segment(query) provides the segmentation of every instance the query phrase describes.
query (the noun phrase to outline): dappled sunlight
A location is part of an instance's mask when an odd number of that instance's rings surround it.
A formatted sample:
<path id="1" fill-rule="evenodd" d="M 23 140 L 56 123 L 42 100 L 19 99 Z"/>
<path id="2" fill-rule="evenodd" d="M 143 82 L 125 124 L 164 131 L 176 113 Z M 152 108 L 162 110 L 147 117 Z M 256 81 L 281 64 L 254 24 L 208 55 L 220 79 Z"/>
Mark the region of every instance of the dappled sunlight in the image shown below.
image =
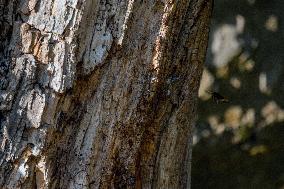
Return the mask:
<path id="1" fill-rule="evenodd" d="M 226 111 L 224 116 L 225 118 L 225 122 L 228 127 L 234 128 L 238 128 L 239 126 L 242 115 L 242 108 L 239 106 L 231 106 L 233 107 L 229 107 Z"/>
<path id="2" fill-rule="evenodd" d="M 261 113 L 262 116 L 264 120 L 262 123 L 263 126 L 268 125 L 270 125 L 276 122 L 283 122 L 284 120 L 284 110 L 279 107 L 274 101 L 270 101 L 262 108 Z"/>
<path id="3" fill-rule="evenodd" d="M 209 91 L 211 89 L 214 82 L 214 78 L 210 72 L 205 68 L 203 72 L 201 81 L 198 94 L 200 99 L 204 100 L 208 100 L 209 99 L 211 95 L 207 92 L 205 91 Z"/>
<path id="4" fill-rule="evenodd" d="M 241 83 L 240 79 L 236 78 L 238 77 L 233 77 L 230 79 L 230 83 L 234 88 L 239 89 L 241 87 Z"/>
<path id="5" fill-rule="evenodd" d="M 214 56 L 213 62 L 215 66 L 220 67 L 224 66 L 235 56 L 236 56 L 241 49 L 240 43 L 237 38 L 238 34 L 238 32 L 235 26 L 228 25 L 224 25 L 217 29 L 217 30 L 214 34 L 212 45 L 212 53 L 214 54 L 218 54 L 218 56 Z"/>
<path id="6" fill-rule="evenodd" d="M 267 74 L 262 72 L 261 74 L 260 72 L 259 79 L 259 89 L 262 93 L 266 94 L 270 94 L 271 93 L 271 89 L 269 88 L 267 78 Z"/>
<path id="7" fill-rule="evenodd" d="M 266 21 L 265 26 L 266 29 L 270 31 L 275 32 L 278 30 L 278 20 L 277 16 L 273 15 L 271 15 L 271 17 L 270 15 Z"/>
<path id="8" fill-rule="evenodd" d="M 254 68 L 255 64 L 254 60 L 250 59 L 249 54 L 245 52 L 244 52 L 238 57 L 239 61 L 238 64 L 239 70 L 242 72 L 246 72 L 244 71 L 248 72 L 252 71 Z M 256 44 L 254 48 L 258 47 L 257 46 Z"/>
<path id="9" fill-rule="evenodd" d="M 282 162 L 284 158 L 283 143 L 284 133 L 283 129 L 284 121 L 284 90 L 283 86 L 284 80 L 284 56 L 283 52 L 284 44 L 283 28 L 281 24 L 284 19 L 283 9 L 284 1 L 278 0 L 271 2 L 256 0 L 248 0 L 234 1 L 227 0 L 223 1 L 215 1 L 215 7 L 211 30 L 207 59 L 200 86 L 199 93 L 198 119 L 195 130 L 193 156 L 193 189 L 204 188 L 234 188 L 238 189 L 263 188 L 281 188 L 284 184 L 284 167 Z M 206 91 L 215 91 L 228 99 L 229 103 L 216 103 Z"/>
<path id="10" fill-rule="evenodd" d="M 257 145 L 259 146 L 255 146 L 250 149 L 250 155 L 253 156 L 267 153 L 268 151 L 268 147 L 264 145 Z"/>

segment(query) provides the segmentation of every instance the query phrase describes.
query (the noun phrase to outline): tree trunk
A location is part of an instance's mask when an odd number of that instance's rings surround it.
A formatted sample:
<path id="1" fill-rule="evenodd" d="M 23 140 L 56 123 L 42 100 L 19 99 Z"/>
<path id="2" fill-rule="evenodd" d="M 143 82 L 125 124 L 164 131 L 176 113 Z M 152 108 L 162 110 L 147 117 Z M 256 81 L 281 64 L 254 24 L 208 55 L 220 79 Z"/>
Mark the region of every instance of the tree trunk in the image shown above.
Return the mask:
<path id="1" fill-rule="evenodd" d="M 190 169 L 192 129 L 195 119 L 197 93 L 208 40 L 208 28 L 212 5 L 212 0 L 151 1 L 123 0 L 0 0 L 0 124 L 0 188 L 6 189 L 23 188 L 161 188 L 190 188 Z"/>

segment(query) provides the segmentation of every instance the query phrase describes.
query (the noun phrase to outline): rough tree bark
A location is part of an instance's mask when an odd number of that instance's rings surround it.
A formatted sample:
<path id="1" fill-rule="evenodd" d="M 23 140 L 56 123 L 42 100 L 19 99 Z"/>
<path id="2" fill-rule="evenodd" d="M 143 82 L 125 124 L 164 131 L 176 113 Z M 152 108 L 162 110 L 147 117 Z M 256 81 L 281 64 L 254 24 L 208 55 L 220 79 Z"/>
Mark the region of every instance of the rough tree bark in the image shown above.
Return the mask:
<path id="1" fill-rule="evenodd" d="M 0 111 L 0 188 L 157 188 L 190 188 L 191 131 L 195 118 L 197 94 L 208 38 L 208 28 L 212 5 L 212 0 L 167 0 L 163 1 L 123 0 L 0 0 Z"/>

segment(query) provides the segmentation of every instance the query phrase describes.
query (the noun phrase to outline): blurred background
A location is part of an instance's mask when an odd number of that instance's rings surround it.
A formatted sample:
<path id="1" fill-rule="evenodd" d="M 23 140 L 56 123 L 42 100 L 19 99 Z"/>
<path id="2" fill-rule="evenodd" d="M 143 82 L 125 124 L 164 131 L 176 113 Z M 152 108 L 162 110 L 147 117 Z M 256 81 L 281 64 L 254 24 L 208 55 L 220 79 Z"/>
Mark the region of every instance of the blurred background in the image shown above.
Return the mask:
<path id="1" fill-rule="evenodd" d="M 284 57 L 284 0 L 215 0 L 215 4 L 211 26 L 209 45 L 205 67 L 199 92 L 199 107 L 198 120 L 195 129 L 192 168 L 192 189 L 284 189 Z M 215 91 L 228 98 L 229 103 L 215 104 L 206 91 Z"/>

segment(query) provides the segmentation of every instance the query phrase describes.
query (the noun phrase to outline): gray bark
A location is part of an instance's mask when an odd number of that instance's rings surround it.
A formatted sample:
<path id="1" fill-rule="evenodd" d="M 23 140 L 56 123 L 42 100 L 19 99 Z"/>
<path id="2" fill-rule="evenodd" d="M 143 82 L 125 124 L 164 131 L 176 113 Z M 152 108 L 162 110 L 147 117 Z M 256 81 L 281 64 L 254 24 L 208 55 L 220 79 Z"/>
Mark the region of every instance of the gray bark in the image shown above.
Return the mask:
<path id="1" fill-rule="evenodd" d="M 212 0 L 153 1 L 123 0 L 52 0 L 0 0 L 0 78 L 0 188 L 189 188 L 190 182 L 191 132 L 195 118 L 197 94 L 208 38 L 208 28 L 212 5 Z"/>

